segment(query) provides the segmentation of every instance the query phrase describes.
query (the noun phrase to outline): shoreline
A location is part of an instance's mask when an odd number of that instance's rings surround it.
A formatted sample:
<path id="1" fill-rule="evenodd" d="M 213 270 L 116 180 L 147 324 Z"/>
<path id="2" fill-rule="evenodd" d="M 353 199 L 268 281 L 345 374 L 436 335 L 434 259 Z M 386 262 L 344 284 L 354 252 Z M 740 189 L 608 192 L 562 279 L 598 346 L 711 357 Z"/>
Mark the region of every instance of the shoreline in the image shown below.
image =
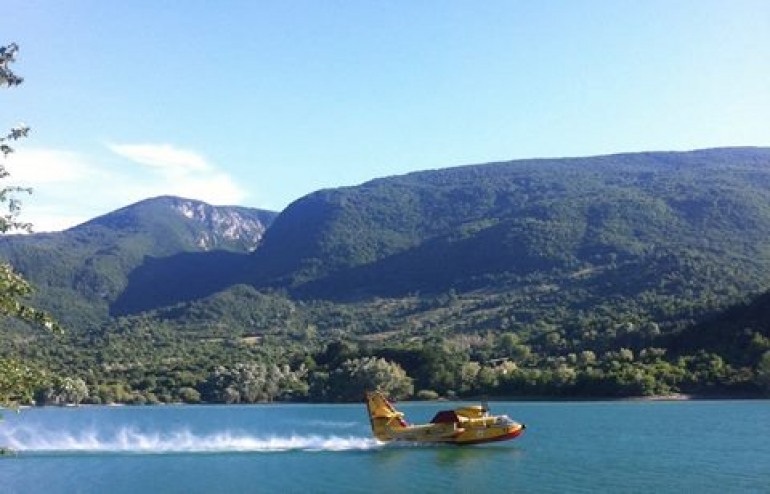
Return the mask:
<path id="1" fill-rule="evenodd" d="M 602 396 L 580 397 L 539 396 L 464 397 L 448 398 L 441 397 L 433 400 L 418 400 L 414 399 L 394 400 L 400 403 L 478 403 L 486 401 L 491 403 L 502 402 L 551 402 L 555 403 L 584 402 L 675 402 L 702 401 L 727 401 L 770 400 L 770 396 L 743 394 L 739 395 L 709 394 L 693 394 L 678 393 L 666 395 L 636 396 L 624 397 Z M 85 403 L 76 405 L 72 404 L 60 405 L 26 405 L 18 407 L 17 411 L 28 409 L 51 408 L 80 408 L 103 407 L 108 408 L 139 407 L 212 406 L 236 406 L 273 405 L 277 406 L 290 405 L 354 405 L 360 402 L 322 402 L 300 401 L 275 401 L 271 402 L 241 403 L 170 403 L 136 404 L 118 403 L 96 404 Z M 0 411 L 11 411 L 0 407 Z"/>

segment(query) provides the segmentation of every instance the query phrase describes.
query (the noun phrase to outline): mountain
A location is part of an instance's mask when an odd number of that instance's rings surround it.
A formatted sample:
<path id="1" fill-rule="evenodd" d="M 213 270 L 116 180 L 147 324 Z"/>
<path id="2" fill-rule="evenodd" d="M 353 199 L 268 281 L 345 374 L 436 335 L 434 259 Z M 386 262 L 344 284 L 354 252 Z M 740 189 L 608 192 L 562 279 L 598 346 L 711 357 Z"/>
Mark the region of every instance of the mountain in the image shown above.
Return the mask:
<path id="1" fill-rule="evenodd" d="M 704 302 L 710 298 L 728 298 L 770 285 L 770 148 L 725 148 L 685 152 L 636 153 L 583 158 L 526 160 L 443 169 L 374 180 L 359 186 L 318 191 L 294 202 L 275 219 L 255 257 L 253 283 L 258 286 L 290 287 L 299 297 L 348 299 L 453 290 L 506 289 L 552 285 L 558 290 L 573 290 L 585 304 L 606 297 L 670 296 Z"/>
<path id="2" fill-rule="evenodd" d="M 295 300 L 323 300 L 346 303 L 410 297 L 430 302 L 446 295 L 465 294 L 462 310 L 484 315 L 455 322 L 451 327 L 513 327 L 547 320 L 566 329 L 577 314 L 618 314 L 671 325 L 697 318 L 762 291 L 770 284 L 770 148 L 722 148 L 683 152 L 653 152 L 578 158 L 522 160 L 425 171 L 378 179 L 357 186 L 317 191 L 297 200 L 279 214 L 249 209 L 212 207 L 199 202 L 167 197 L 140 202 L 61 233 L 0 238 L 0 256 L 8 259 L 39 288 L 37 302 L 67 322 L 83 324 L 201 300 L 196 309 L 205 312 L 205 298 L 238 285 L 250 285 L 259 290 L 281 290 Z M 424 328 L 436 324 L 427 315 Z"/>
<path id="3" fill-rule="evenodd" d="M 101 231 L 109 231 L 123 236 L 136 235 L 152 240 L 152 249 L 155 254 L 168 254 L 183 251 L 200 251 L 223 250 L 242 252 L 253 251 L 260 242 L 265 231 L 277 214 L 275 212 L 236 206 L 213 206 L 200 201 L 170 196 L 163 196 L 141 201 L 99 217 L 68 230 L 64 233 L 87 237 Z"/>
<path id="4" fill-rule="evenodd" d="M 143 201 L 61 233 L 0 238 L 0 256 L 12 262 L 39 290 L 35 305 L 50 310 L 68 328 L 63 337 L 0 326 L 0 356 L 30 362 L 57 375 L 81 377 L 88 385 L 93 403 L 253 400 L 239 393 L 269 374 L 285 381 L 275 384 L 281 398 L 325 400 L 350 382 L 342 370 L 364 368 L 379 358 L 401 367 L 422 396 L 629 396 L 688 393 L 758 396 L 770 390 L 770 290 L 770 148 L 721 148 L 679 153 L 659 152 L 562 159 L 523 160 L 435 170 L 377 179 L 358 186 L 317 191 L 299 199 L 279 214 L 242 208 L 216 208 L 194 201 L 166 197 Z"/>
<path id="5" fill-rule="evenodd" d="M 161 276 L 166 265 L 187 266 L 194 261 L 201 271 L 212 271 L 210 266 L 226 258 L 243 257 L 255 250 L 277 213 L 244 207 L 214 206 L 194 200 L 165 196 L 145 200 L 99 217 L 62 232 L 0 237 L 0 257 L 7 260 L 38 288 L 34 303 L 57 315 L 65 324 L 89 324 L 104 320 L 110 314 L 125 313 L 124 306 L 132 306 L 131 298 L 125 296 L 128 287 L 160 297 L 160 301 L 171 303 L 178 301 L 179 297 L 200 297 L 214 288 L 197 283 L 178 283 L 176 292 L 162 294 L 153 289 L 156 276 Z M 156 274 L 147 275 L 146 265 L 157 267 Z"/>

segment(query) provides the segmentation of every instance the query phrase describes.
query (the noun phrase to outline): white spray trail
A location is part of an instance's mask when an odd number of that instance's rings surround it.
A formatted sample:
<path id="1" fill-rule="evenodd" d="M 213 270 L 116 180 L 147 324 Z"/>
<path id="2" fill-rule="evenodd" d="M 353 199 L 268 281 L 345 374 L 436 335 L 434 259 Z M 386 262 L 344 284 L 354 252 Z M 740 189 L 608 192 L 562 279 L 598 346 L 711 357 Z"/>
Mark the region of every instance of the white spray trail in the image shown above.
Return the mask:
<path id="1" fill-rule="evenodd" d="M 29 452 L 46 453 L 151 453 L 156 454 L 171 453 L 264 452 L 299 451 L 335 451 L 368 450 L 382 446 L 375 439 L 361 437 L 320 436 L 312 435 L 307 436 L 295 435 L 283 437 L 278 436 L 262 438 L 243 433 L 225 431 L 199 435 L 186 430 L 182 430 L 164 433 L 139 431 L 129 428 L 120 429 L 111 434 L 98 433 L 92 430 L 78 433 L 43 431 L 18 428 L 4 431 L 0 436 L 0 443 L 19 453 Z"/>

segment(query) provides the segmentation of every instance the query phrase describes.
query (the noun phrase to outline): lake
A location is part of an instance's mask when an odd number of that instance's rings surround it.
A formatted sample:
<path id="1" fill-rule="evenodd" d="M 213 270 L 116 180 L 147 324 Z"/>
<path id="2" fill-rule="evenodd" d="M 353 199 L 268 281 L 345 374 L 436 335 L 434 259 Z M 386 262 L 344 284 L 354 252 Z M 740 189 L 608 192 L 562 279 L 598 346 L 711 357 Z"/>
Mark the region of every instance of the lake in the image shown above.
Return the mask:
<path id="1" fill-rule="evenodd" d="M 479 446 L 382 445 L 371 439 L 365 405 L 296 405 L 38 408 L 16 413 L 6 411 L 0 429 L 0 445 L 16 448 L 18 455 L 0 459 L 0 493 L 68 492 L 132 493 L 257 492 L 485 492 L 625 492 L 770 493 L 770 400 L 727 401 L 491 402 L 492 413 L 505 413 L 528 426 L 524 435 L 516 440 Z M 411 422 L 429 421 L 435 411 L 455 403 L 398 403 Z"/>

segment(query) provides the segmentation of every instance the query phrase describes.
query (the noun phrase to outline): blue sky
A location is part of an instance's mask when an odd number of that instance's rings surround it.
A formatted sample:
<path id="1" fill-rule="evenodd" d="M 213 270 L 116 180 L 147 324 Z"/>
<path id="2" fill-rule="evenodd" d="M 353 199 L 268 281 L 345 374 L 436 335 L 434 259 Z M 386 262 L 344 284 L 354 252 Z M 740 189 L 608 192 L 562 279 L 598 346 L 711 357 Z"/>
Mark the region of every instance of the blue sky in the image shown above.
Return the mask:
<path id="1" fill-rule="evenodd" d="M 21 49 L 14 70 L 25 78 L 24 85 L 0 92 L 0 128 L 26 122 L 33 132 L 4 163 L 12 174 L 6 183 L 33 186 L 35 193 L 24 201 L 24 218 L 41 231 L 65 228 L 150 196 L 173 194 L 219 204 L 235 204 L 276 210 L 317 189 L 358 184 L 374 178 L 420 170 L 519 158 L 578 156 L 623 152 L 770 144 L 770 2 L 763 0 L 449 1 L 279 0 L 272 1 L 12 0 L 4 2 L 0 43 L 18 42 Z"/>

